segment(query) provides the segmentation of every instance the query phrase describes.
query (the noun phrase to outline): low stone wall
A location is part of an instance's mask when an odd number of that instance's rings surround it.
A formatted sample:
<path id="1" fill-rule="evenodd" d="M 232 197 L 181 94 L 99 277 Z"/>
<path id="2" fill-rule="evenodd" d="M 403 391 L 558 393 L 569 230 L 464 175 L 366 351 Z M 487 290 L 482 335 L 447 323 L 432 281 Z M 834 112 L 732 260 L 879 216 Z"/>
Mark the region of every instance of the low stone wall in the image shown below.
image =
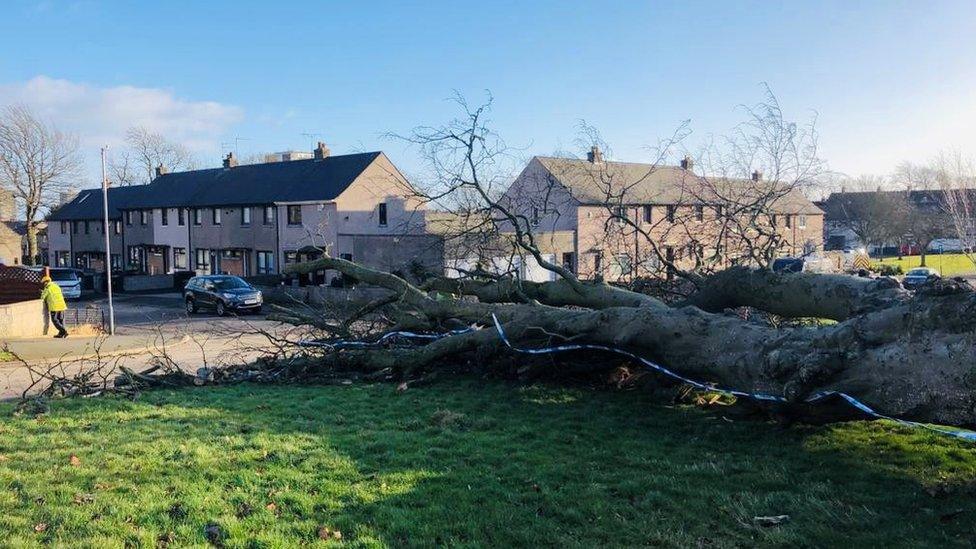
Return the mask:
<path id="1" fill-rule="evenodd" d="M 0 338 L 29 337 L 36 337 L 46 335 L 49 323 L 47 311 L 42 300 L 37 299 L 9 304 L 0 305 Z"/>
<path id="2" fill-rule="evenodd" d="M 168 274 L 166 275 L 127 275 L 123 277 L 123 286 L 122 291 L 129 292 L 133 292 L 174 289 L 174 279 L 173 275 Z"/>

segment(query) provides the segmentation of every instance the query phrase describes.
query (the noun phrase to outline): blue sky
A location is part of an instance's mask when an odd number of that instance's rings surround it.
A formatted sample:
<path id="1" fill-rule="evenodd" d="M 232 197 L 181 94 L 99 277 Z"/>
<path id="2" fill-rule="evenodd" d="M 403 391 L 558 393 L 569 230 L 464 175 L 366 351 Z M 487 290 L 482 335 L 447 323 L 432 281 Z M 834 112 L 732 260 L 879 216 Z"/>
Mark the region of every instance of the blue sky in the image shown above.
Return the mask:
<path id="1" fill-rule="evenodd" d="M 646 147 L 669 135 L 682 120 L 691 119 L 690 148 L 709 135 L 727 131 L 744 117 L 738 105 L 757 102 L 767 81 L 791 117 L 804 121 L 817 112 L 823 155 L 833 169 L 852 174 L 889 172 L 901 160 L 923 161 L 945 149 L 976 152 L 976 2 L 523 2 L 206 2 L 7 2 L 0 23 L 0 103 L 22 101 L 81 137 L 84 147 L 94 152 L 100 143 L 118 144 L 127 125 L 144 124 L 191 145 L 203 165 L 214 165 L 234 140 L 241 154 L 309 148 L 307 133 L 320 134 L 336 153 L 383 149 L 408 172 L 420 167 L 416 153 L 382 136 L 386 132 L 405 132 L 416 125 L 446 122 L 457 112 L 446 99 L 456 89 L 476 101 L 487 88 L 494 96 L 493 125 L 508 143 L 535 155 L 573 148 L 579 119 L 597 126 L 620 160 L 648 159 Z"/>

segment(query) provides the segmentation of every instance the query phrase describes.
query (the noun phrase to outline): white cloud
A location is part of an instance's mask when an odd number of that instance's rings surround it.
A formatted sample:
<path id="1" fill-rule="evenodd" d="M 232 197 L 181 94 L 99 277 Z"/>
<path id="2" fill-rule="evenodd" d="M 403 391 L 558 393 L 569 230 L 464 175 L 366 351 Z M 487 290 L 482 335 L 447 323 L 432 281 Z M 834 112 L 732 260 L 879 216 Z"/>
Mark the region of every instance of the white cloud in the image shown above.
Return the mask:
<path id="1" fill-rule="evenodd" d="M 212 101 L 192 101 L 177 97 L 170 89 L 127 86 L 102 87 L 44 76 L 37 76 L 25 82 L 0 85 L 0 104 L 23 103 L 32 108 L 36 114 L 54 123 L 58 128 L 78 134 L 82 147 L 96 149 L 103 145 L 121 147 L 127 128 L 134 126 L 144 126 L 186 146 L 196 152 L 212 152 L 219 149 L 219 137 L 232 125 L 242 120 L 244 112 L 239 107 Z"/>

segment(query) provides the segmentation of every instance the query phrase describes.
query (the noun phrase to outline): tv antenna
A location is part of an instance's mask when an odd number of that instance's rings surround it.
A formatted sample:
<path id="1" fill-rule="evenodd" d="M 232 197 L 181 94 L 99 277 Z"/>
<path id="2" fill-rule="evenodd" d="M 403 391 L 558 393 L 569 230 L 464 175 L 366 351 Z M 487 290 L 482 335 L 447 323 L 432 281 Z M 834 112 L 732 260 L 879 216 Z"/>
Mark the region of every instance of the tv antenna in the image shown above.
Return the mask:
<path id="1" fill-rule="evenodd" d="M 315 144 L 314 140 L 319 137 L 322 137 L 323 134 L 319 133 L 314 133 L 306 132 L 301 134 L 301 136 L 308 138 L 309 142 L 309 146 L 308 150 L 312 150 L 315 148 Z"/>

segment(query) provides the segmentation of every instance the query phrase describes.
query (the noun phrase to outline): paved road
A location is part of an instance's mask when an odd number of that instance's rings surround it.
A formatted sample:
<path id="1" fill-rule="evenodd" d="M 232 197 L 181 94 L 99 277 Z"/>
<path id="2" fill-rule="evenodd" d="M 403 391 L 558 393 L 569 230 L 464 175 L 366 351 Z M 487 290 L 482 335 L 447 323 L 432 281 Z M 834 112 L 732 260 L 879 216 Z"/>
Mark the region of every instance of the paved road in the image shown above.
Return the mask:
<path id="1" fill-rule="evenodd" d="M 205 312 L 189 315 L 185 312 L 180 294 L 167 294 L 118 296 L 115 302 L 117 334 L 121 336 L 110 341 L 125 341 L 128 351 L 117 350 L 111 358 L 105 357 L 100 360 L 107 368 L 122 365 L 138 370 L 146 368 L 164 355 L 190 373 L 202 366 L 216 366 L 250 362 L 269 347 L 268 340 L 260 331 L 280 333 L 286 328 L 275 322 L 266 320 L 264 315 L 254 315 L 219 317 L 212 313 Z M 88 338 L 83 345 L 80 338 L 52 339 L 36 343 L 50 347 L 49 356 L 56 358 L 31 360 L 31 367 L 13 364 L 0 365 L 0 398 L 16 397 L 32 386 L 38 372 L 56 364 L 70 374 L 89 367 L 96 361 L 92 358 L 75 360 L 59 359 L 66 353 L 77 353 L 87 345 L 104 349 L 113 349 L 110 342 L 100 342 L 100 338 Z M 107 311 L 107 302 L 104 298 L 90 301 L 73 302 L 71 306 L 97 305 Z"/>

